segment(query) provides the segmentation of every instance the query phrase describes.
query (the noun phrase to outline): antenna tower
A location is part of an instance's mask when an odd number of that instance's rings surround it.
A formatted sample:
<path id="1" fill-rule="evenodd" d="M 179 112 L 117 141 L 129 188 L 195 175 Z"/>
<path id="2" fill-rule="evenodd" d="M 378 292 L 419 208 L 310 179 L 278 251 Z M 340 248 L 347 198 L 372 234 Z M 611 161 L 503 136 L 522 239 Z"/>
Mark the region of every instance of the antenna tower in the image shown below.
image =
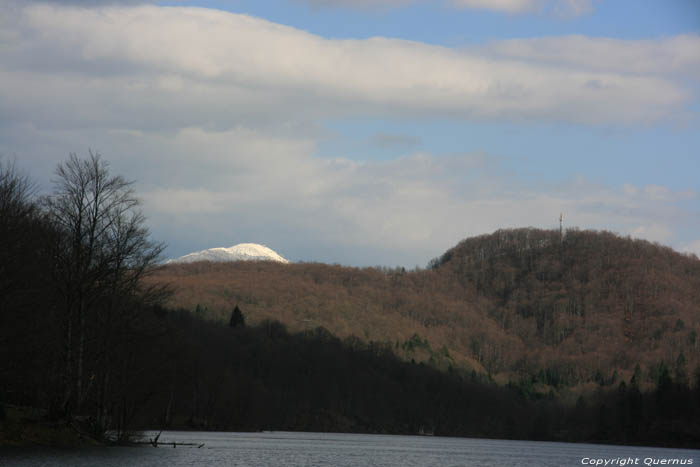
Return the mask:
<path id="1" fill-rule="evenodd" d="M 563 242 L 563 213 L 560 213 L 559 223 L 560 237 L 560 242 Z"/>

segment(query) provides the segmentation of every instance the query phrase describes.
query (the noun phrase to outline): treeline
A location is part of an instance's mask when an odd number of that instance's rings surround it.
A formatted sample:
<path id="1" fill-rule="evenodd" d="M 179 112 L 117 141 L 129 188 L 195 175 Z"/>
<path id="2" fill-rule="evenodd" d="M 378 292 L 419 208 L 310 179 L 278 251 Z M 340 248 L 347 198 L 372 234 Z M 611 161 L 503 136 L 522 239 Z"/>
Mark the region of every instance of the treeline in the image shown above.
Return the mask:
<path id="1" fill-rule="evenodd" d="M 658 388 L 642 394 L 635 381 L 602 387 L 597 392 L 579 398 L 576 404 L 566 404 L 554 396 L 529 392 L 527 383 L 501 386 L 476 373 L 456 370 L 440 371 L 425 365 L 398 360 L 390 346 L 351 338 L 339 339 L 323 328 L 292 334 L 279 322 L 265 321 L 253 327 L 205 321 L 186 310 L 173 311 L 156 306 L 145 313 L 152 321 L 150 328 L 163 330 L 158 338 L 139 348 L 137 365 L 144 376 L 132 382 L 128 403 L 128 425 L 134 428 L 229 430 L 286 430 L 439 435 L 519 439 L 601 442 L 698 447 L 700 438 L 700 380 L 691 386 L 674 382 L 666 369 L 660 377 Z"/>

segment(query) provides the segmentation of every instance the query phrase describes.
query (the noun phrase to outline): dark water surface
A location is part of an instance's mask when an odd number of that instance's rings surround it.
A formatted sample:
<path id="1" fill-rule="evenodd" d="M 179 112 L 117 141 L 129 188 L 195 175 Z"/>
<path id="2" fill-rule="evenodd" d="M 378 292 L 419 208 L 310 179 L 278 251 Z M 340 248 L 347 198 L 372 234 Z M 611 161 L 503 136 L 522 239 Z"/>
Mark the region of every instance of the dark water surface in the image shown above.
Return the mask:
<path id="1" fill-rule="evenodd" d="M 277 432 L 253 433 L 190 432 L 163 432 L 160 438 L 161 442 L 205 443 L 203 448 L 161 445 L 158 449 L 149 446 L 97 448 L 79 450 L 9 449 L 0 450 L 0 466 L 121 467 L 238 466 L 245 467 L 344 466 L 421 467 L 427 466 L 442 467 L 472 466 L 477 467 L 551 466 L 556 467 L 590 465 L 618 467 L 628 465 L 650 466 L 669 465 L 700 465 L 700 450 L 694 450 L 540 442 L 408 436 Z"/>

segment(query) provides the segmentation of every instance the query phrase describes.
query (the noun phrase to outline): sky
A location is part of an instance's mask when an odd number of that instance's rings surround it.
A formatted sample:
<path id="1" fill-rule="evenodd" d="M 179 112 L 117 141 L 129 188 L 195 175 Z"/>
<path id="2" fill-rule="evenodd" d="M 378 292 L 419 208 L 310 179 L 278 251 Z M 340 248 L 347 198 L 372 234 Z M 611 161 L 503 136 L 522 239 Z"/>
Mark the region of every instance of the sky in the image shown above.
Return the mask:
<path id="1" fill-rule="evenodd" d="M 154 239 L 167 243 L 166 257 L 177 257 L 193 251 L 248 242 L 265 244 L 292 261 L 316 261 L 357 266 L 422 266 L 465 238 L 513 227 L 558 228 L 561 213 L 566 227 L 612 231 L 670 246 L 679 251 L 700 254 L 700 2 L 689 0 L 188 0 L 157 2 L 128 0 L 0 1 L 0 157 L 12 160 L 36 181 L 41 192 L 50 192 L 55 167 L 72 153 L 85 157 L 94 150 L 110 163 L 111 172 L 133 180 Z"/>

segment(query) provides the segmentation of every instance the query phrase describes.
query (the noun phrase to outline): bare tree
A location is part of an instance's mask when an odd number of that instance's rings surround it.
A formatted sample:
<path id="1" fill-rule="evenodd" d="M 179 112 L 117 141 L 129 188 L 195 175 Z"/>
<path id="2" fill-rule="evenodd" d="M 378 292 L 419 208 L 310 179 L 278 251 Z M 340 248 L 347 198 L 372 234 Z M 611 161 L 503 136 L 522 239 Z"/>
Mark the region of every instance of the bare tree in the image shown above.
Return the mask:
<path id="1" fill-rule="evenodd" d="M 26 236 L 26 222 L 33 217 L 36 212 L 36 206 L 31 200 L 33 192 L 32 184 L 28 178 L 17 171 L 14 162 L 0 160 L 0 236 L 3 240 L 3 246 L 0 250 L 0 300 L 7 297 L 10 292 L 17 290 L 16 277 L 11 271 L 16 271 L 22 259 L 24 240 Z"/>
<path id="2" fill-rule="evenodd" d="M 57 280 L 61 301 L 64 343 L 64 371 L 63 396 L 60 409 L 69 416 L 73 407 L 80 411 L 88 391 L 92 388 L 99 369 L 103 380 L 108 380 L 109 365 L 104 356 L 108 351 L 106 339 L 110 334 L 117 313 L 134 303 L 133 297 L 148 299 L 153 291 L 143 287 L 141 280 L 158 261 L 164 246 L 151 241 L 131 183 L 120 176 L 110 176 L 108 163 L 96 153 L 90 152 L 88 159 L 81 159 L 72 153 L 67 161 L 57 166 L 54 193 L 45 200 L 47 214 L 61 235 L 54 249 Z M 86 375 L 86 351 L 91 338 L 96 342 L 93 358 L 101 361 L 103 368 L 98 368 Z"/>

